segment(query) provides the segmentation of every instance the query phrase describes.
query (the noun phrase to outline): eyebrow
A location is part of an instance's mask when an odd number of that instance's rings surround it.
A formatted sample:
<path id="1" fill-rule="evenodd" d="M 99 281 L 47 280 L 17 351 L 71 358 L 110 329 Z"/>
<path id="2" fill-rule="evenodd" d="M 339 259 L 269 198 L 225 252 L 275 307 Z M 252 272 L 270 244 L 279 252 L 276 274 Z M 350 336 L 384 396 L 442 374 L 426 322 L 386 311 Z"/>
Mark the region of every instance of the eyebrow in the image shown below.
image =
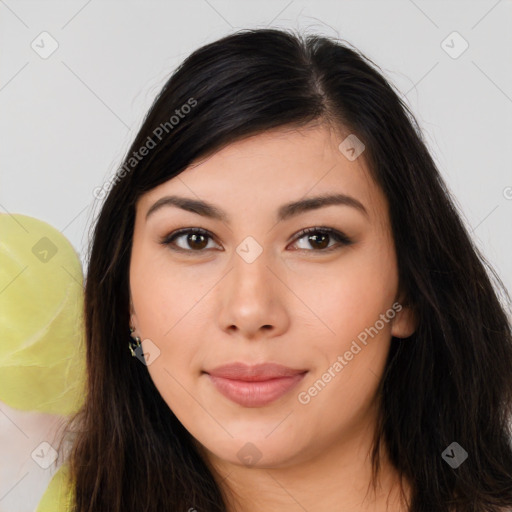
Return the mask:
<path id="1" fill-rule="evenodd" d="M 279 208 L 277 214 L 277 221 L 280 222 L 308 211 L 314 210 L 333 205 L 339 205 L 353 207 L 359 211 L 367 217 L 369 217 L 367 210 L 361 202 L 350 196 L 338 193 L 339 194 L 325 194 L 288 203 Z M 156 201 L 149 209 L 146 214 L 146 219 L 157 211 L 166 206 L 173 206 L 202 216 L 229 223 L 229 217 L 227 213 L 210 203 L 200 200 L 172 195 L 173 196 L 165 196 Z"/>

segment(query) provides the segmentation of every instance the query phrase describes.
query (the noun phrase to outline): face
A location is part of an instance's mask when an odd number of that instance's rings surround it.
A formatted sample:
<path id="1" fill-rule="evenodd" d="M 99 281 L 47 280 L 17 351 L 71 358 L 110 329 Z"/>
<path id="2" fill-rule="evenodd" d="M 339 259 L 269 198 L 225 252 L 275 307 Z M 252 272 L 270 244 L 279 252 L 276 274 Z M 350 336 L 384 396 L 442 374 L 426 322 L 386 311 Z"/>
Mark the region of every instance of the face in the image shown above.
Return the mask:
<path id="1" fill-rule="evenodd" d="M 138 201 L 130 266 L 131 322 L 147 356 L 147 370 L 164 400 L 210 458 L 231 464 L 282 467 L 318 456 L 335 443 L 349 439 L 374 420 L 374 399 L 390 345 L 391 336 L 408 337 L 414 330 L 413 319 L 398 294 L 398 273 L 385 196 L 370 177 L 362 154 L 355 160 L 349 159 L 337 148 L 345 137 L 321 124 L 303 129 L 275 129 L 229 145 L 142 196 Z M 260 382 L 247 382 L 247 375 L 234 374 L 214 375 L 218 367 L 232 363 L 258 364 L 271 362 L 288 368 L 288 374 L 252 373 Z M 322 203 L 311 199 L 327 195 L 338 197 Z M 181 200 L 159 201 L 170 195 Z"/>

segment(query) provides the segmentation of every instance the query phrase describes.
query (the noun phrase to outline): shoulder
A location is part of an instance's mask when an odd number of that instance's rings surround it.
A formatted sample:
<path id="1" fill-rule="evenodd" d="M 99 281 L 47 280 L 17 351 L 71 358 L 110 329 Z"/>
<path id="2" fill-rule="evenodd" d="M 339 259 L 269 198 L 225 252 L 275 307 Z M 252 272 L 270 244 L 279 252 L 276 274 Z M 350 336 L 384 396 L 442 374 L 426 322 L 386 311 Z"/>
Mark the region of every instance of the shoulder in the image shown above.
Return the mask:
<path id="1" fill-rule="evenodd" d="M 54 475 L 42 497 L 35 512 L 70 512 L 72 505 L 73 490 L 70 479 L 69 468 L 68 464 L 63 464 Z"/>

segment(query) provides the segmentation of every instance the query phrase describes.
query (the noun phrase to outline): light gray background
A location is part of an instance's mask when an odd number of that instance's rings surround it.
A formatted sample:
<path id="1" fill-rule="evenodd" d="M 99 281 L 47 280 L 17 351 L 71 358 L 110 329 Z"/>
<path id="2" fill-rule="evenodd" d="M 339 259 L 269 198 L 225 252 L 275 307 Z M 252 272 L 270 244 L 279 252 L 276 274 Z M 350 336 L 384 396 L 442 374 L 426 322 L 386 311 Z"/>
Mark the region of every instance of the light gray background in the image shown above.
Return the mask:
<path id="1" fill-rule="evenodd" d="M 378 64 L 401 90 L 419 120 L 442 173 L 456 197 L 475 240 L 505 281 L 508 289 L 512 289 L 512 189 L 512 101 L 512 2 L 504 0 L 454 1 L 399 0 L 395 1 L 229 1 L 225 0 L 153 1 L 40 1 L 2 0 L 0 4 L 0 43 L 3 50 L 0 65 L 0 153 L 1 177 L 0 212 L 22 213 L 42 219 L 65 233 L 85 261 L 90 226 L 100 205 L 91 192 L 111 177 L 131 142 L 151 102 L 174 68 L 195 48 L 240 28 L 269 26 L 303 28 L 348 40 Z M 454 60 L 443 49 L 440 43 L 455 30 L 470 44 L 462 55 Z M 60 44 L 48 59 L 42 59 L 30 45 L 45 30 Z"/>
<path id="2" fill-rule="evenodd" d="M 419 120 L 432 153 L 459 206 L 475 242 L 500 275 L 508 289 L 512 289 L 512 77 L 512 2 L 507 0 L 451 1 L 403 0 L 390 1 L 212 0 L 166 1 L 42 1 L 0 0 L 0 43 L 2 51 L 0 63 L 0 213 L 22 213 L 49 222 L 69 238 L 85 264 L 90 228 L 101 203 L 92 193 L 114 174 L 152 101 L 173 70 L 191 51 L 237 29 L 269 26 L 301 28 L 346 40 L 361 50 L 384 70 L 387 77 L 399 88 Z M 0 511 L 12 503 L 35 501 L 44 486 L 28 485 L 29 477 L 10 491 L 10 496 L 0 503 Z M 57 51 L 44 60 L 30 45 L 46 30 L 58 43 Z M 468 49 L 457 58 L 450 57 L 441 44 L 455 30 L 469 43 Z M 460 41 L 449 37 L 446 43 L 460 50 Z"/>

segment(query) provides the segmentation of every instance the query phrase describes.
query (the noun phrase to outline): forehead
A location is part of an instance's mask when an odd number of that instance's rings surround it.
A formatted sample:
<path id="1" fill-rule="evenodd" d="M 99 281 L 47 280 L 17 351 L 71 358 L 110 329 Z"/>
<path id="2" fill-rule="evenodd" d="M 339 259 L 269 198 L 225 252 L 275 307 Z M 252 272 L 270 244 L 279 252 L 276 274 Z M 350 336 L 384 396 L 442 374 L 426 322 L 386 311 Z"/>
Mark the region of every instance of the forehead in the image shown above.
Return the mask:
<path id="1" fill-rule="evenodd" d="M 282 204 L 307 197 L 336 192 L 352 196 L 362 202 L 372 217 L 381 218 L 385 215 L 386 203 L 384 196 L 371 177 L 363 154 L 351 161 L 339 147 L 349 135 L 322 123 L 301 128 L 279 127 L 229 144 L 210 155 L 194 162 L 178 175 L 143 195 L 138 202 L 138 212 L 144 215 L 155 201 L 168 194 L 177 194 L 197 199 L 207 199 L 234 213 L 249 209 L 253 212 L 268 208 L 274 210 Z"/>

